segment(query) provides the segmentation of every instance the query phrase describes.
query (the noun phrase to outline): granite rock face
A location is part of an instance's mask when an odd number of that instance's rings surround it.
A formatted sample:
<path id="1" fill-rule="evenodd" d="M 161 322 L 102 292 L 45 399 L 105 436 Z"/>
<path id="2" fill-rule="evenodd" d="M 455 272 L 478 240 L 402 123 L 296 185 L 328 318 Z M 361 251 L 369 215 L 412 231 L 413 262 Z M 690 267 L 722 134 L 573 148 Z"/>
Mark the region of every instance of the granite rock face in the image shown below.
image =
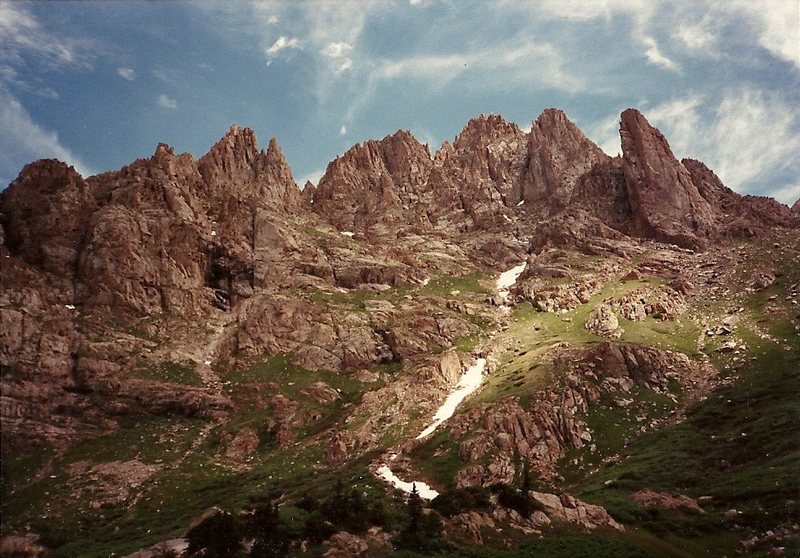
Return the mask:
<path id="1" fill-rule="evenodd" d="M 63 278 L 73 278 L 74 268 L 83 247 L 90 217 L 97 204 L 92 189 L 74 169 L 59 161 L 48 159 L 28 164 L 0 198 L 0 214 L 5 237 L 5 244 L 10 251 L 28 263 Z"/>
<path id="2" fill-rule="evenodd" d="M 633 108 L 622 112 L 620 128 L 624 172 L 632 215 L 633 232 L 638 235 L 691 248 L 699 248 L 704 244 L 703 238 L 714 230 L 714 214 L 711 206 L 700 194 L 692 179 L 691 173 L 674 156 L 665 137 L 655 128 L 651 126 L 642 114 Z"/>
<path id="3" fill-rule="evenodd" d="M 426 225 L 425 213 L 419 214 L 415 211 L 424 193 L 424 187 L 431 169 L 432 161 L 427 147 L 421 144 L 407 131 L 399 131 L 379 141 L 369 141 L 355 146 L 331 163 L 313 193 L 313 210 L 326 218 L 341 231 L 364 231 L 376 229 L 378 233 L 389 231 L 389 227 L 409 224 Z"/>
<path id="4" fill-rule="evenodd" d="M 540 202 L 544 199 L 549 199 L 556 207 L 566 205 L 572 196 L 579 179 L 596 165 L 607 163 L 610 159 L 601 149 L 585 136 L 577 126 L 571 122 L 563 111 L 551 108 L 545 110 L 533 124 L 527 139 L 528 145 L 528 160 L 521 198 L 531 202 Z"/>

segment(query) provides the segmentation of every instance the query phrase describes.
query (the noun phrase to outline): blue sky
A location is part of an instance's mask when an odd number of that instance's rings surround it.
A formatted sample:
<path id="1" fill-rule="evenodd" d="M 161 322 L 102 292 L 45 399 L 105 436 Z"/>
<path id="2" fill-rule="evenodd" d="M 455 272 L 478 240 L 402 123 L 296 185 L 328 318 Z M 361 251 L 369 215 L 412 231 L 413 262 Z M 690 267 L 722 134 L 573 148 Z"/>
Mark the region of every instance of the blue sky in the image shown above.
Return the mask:
<path id="1" fill-rule="evenodd" d="M 372 2 L 0 2 L 0 188 L 5 187 L 27 162 L 48 156 L 66 160 L 85 175 L 113 169 L 150 154 L 161 140 L 199 157 L 234 123 L 254 128 L 263 147 L 273 135 L 279 140 L 299 183 L 321 176 L 327 163 L 355 143 L 408 129 L 434 150 L 445 140 L 451 140 L 470 118 L 482 113 L 498 113 L 526 129 L 545 107 L 559 107 L 612 156 L 619 152 L 618 114 L 627 107 L 638 107 L 668 138 L 676 155 L 702 159 L 738 192 L 771 195 L 789 204 L 800 196 L 800 4 L 797 0 L 550 0 L 530 1 L 399 0 Z"/>

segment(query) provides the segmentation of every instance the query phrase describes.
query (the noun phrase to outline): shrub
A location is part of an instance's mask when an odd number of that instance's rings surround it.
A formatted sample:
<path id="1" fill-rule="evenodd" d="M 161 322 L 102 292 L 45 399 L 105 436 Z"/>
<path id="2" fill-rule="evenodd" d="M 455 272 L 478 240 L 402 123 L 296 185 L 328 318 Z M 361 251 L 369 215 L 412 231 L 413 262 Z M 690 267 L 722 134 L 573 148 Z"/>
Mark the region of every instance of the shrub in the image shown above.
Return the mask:
<path id="1" fill-rule="evenodd" d="M 482 487 L 468 487 L 466 488 L 455 488 L 444 491 L 431 502 L 431 507 L 445 517 L 450 517 L 465 512 L 473 510 L 483 510 L 491 508 L 488 491 Z"/>
<path id="2" fill-rule="evenodd" d="M 188 552 L 190 556 L 195 554 L 202 550 L 206 550 L 206 556 L 217 558 L 232 558 L 238 555 L 241 548 L 241 527 L 237 519 L 232 514 L 221 511 L 201 521 L 197 526 L 189 530 L 186 536 L 189 543 Z"/>

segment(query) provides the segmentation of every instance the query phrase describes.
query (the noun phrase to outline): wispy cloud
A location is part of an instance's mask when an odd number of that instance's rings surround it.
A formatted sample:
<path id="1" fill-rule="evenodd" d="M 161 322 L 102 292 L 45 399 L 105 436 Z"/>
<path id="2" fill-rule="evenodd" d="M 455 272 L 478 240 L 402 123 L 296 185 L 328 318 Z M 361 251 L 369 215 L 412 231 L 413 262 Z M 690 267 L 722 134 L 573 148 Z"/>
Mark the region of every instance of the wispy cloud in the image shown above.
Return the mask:
<path id="1" fill-rule="evenodd" d="M 347 133 L 347 127 L 344 125 L 342 125 L 339 131 L 339 135 L 342 136 L 346 135 Z"/>
<path id="2" fill-rule="evenodd" d="M 655 39 L 648 36 L 642 37 L 642 41 L 645 47 L 645 55 L 649 63 L 655 65 L 659 66 L 671 71 L 676 72 L 680 71 L 680 66 L 661 52 Z"/>
<path id="3" fill-rule="evenodd" d="M 19 77 L 17 70 L 10 66 L 0 64 L 0 84 L 10 88 L 14 88 L 19 91 L 30 93 L 37 96 L 50 99 L 59 99 L 58 93 L 53 89 L 49 87 L 44 87 L 34 84 Z"/>
<path id="4" fill-rule="evenodd" d="M 271 46 L 265 49 L 265 54 L 268 60 L 266 64 L 270 65 L 274 59 L 278 58 L 283 51 L 300 48 L 300 41 L 296 37 L 280 36 Z"/>
<path id="5" fill-rule="evenodd" d="M 621 154 L 621 143 L 619 133 L 619 113 L 615 113 L 605 118 L 589 125 L 585 131 L 586 135 L 593 141 L 607 154 L 613 157 Z"/>
<path id="6" fill-rule="evenodd" d="M 441 84 L 451 80 L 462 73 L 473 71 L 487 72 L 485 83 L 491 87 L 490 75 L 496 76 L 501 73 L 506 79 L 504 85 L 510 82 L 534 81 L 541 86 L 575 91 L 583 89 L 583 82 L 563 68 L 562 56 L 553 45 L 529 41 L 518 44 L 501 44 L 492 48 L 472 52 L 444 55 L 423 55 L 393 60 L 383 61 L 372 74 L 374 78 L 385 80 L 396 79 L 400 77 L 427 80 Z M 539 70 L 535 74 L 530 71 L 531 66 L 538 66 Z"/>
<path id="7" fill-rule="evenodd" d="M 61 71 L 67 69 L 85 71 L 91 68 L 93 57 L 89 40 L 75 37 L 61 37 L 46 29 L 36 17 L 22 5 L 9 2 L 0 2 L 0 84 L 8 88 L 50 99 L 58 99 L 59 95 L 53 88 L 41 85 L 39 80 L 27 78 L 32 68 L 39 68 L 45 71 Z"/>
<path id="8" fill-rule="evenodd" d="M 320 51 L 320 53 L 329 60 L 331 70 L 337 75 L 353 68 L 353 60 L 347 55 L 354 49 L 351 45 L 345 42 L 342 41 L 329 43 Z"/>
<path id="9" fill-rule="evenodd" d="M 22 104 L 14 95 L 0 87 L 0 167 L 2 174 L 19 172 L 24 164 L 36 159 L 45 158 L 56 158 L 74 166 L 78 172 L 85 177 L 95 173 L 72 152 L 60 142 L 57 134 L 44 128 L 36 123 Z M 0 188 L 4 187 L 12 177 L 4 176 Z"/>
<path id="10" fill-rule="evenodd" d="M 702 52 L 714 55 L 718 37 L 716 32 L 712 27 L 709 18 L 703 18 L 702 22 L 694 23 L 680 23 L 673 33 L 672 36 L 677 42 L 692 52 Z"/>
<path id="11" fill-rule="evenodd" d="M 129 81 L 135 80 L 135 72 L 133 69 L 126 67 L 117 67 L 117 73 L 123 78 Z"/>
<path id="12" fill-rule="evenodd" d="M 165 94 L 161 94 L 158 98 L 158 105 L 165 109 L 177 109 L 177 102 L 169 97 Z"/>
<path id="13" fill-rule="evenodd" d="M 714 10 L 725 15 L 743 15 L 758 34 L 758 43 L 775 56 L 800 67 L 800 49 L 798 45 L 798 38 L 800 34 L 800 15 L 797 0 L 772 0 L 765 5 L 763 2 L 753 2 L 749 0 L 728 0 L 713 3 Z"/>
<path id="14" fill-rule="evenodd" d="M 60 69 L 69 67 L 85 69 L 91 66 L 91 53 L 86 49 L 87 41 L 81 39 L 60 37 L 45 29 L 39 20 L 22 5 L 9 2 L 0 2 L 0 61 L 19 65 L 27 61 L 40 63 L 51 68 Z"/>
<path id="15" fill-rule="evenodd" d="M 696 95 L 663 103 L 645 112 L 649 120 L 664 132 L 677 156 L 699 158 L 711 167 L 726 185 L 740 192 L 770 195 L 786 189 L 785 176 L 800 177 L 800 163 L 795 156 L 800 150 L 800 115 L 796 109 L 774 94 L 755 89 L 743 88 L 725 92 L 720 98 Z"/>

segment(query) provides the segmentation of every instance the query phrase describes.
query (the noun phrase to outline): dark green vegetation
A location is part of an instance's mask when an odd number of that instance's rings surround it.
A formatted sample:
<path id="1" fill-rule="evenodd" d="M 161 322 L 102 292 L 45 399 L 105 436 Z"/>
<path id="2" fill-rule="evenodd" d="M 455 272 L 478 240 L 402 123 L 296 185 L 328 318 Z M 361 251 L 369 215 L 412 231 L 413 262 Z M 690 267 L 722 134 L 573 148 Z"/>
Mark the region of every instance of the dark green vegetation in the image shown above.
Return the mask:
<path id="1" fill-rule="evenodd" d="M 729 385 L 719 388 L 706 400 L 691 409 L 685 421 L 646 435 L 630 444 L 622 461 L 604 469 L 578 485 L 583 498 L 605 506 L 618 520 L 645 528 L 690 554 L 724 555 L 738 540 L 732 531 L 763 533 L 779 525 L 795 523 L 800 514 L 800 409 L 797 403 L 800 396 L 800 345 L 796 340 L 792 351 L 787 351 L 771 341 L 752 346 L 757 359 L 727 370 L 736 379 Z M 711 498 L 704 515 L 647 510 L 630 500 L 629 494 L 645 488 Z M 800 548 L 796 539 L 788 555 L 795 555 Z"/>

